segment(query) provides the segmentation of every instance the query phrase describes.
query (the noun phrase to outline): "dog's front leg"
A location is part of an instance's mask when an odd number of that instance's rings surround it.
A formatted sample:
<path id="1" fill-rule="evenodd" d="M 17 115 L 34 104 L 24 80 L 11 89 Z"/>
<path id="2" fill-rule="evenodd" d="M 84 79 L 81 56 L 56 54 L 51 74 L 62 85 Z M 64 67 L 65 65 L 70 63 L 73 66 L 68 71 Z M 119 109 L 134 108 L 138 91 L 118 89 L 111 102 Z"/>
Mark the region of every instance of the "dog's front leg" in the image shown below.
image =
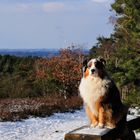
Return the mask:
<path id="1" fill-rule="evenodd" d="M 106 122 L 105 114 L 105 110 L 103 106 L 102 105 L 102 101 L 103 97 L 100 97 L 96 102 L 95 104 L 96 108 L 98 111 L 98 118 L 99 122 L 98 126 L 102 128 L 105 126 L 105 120 Z"/>
<path id="2" fill-rule="evenodd" d="M 105 111 L 103 107 L 101 105 L 99 108 L 99 122 L 98 126 L 102 128 L 104 127 L 105 123 Z"/>
<path id="3" fill-rule="evenodd" d="M 90 123 L 91 127 L 96 127 L 98 124 L 98 117 L 97 119 L 96 115 L 93 114 L 93 113 L 87 105 L 85 107 L 87 116 L 88 116 Z"/>

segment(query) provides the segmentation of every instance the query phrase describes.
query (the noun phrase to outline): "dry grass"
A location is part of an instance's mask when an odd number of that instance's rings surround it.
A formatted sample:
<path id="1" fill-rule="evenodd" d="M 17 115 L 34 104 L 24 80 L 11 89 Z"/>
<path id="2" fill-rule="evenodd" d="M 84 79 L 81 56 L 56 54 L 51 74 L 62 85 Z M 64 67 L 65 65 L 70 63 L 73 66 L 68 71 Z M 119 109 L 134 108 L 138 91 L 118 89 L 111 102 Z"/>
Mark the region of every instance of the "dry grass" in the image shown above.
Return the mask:
<path id="1" fill-rule="evenodd" d="M 13 99 L 0 99 L 0 121 L 15 121 L 27 118 L 30 116 L 32 116 L 37 117 L 35 116 L 43 117 L 52 115 L 53 113 L 60 112 L 72 111 L 76 109 L 79 109 L 82 105 L 82 100 L 78 97 L 76 96 L 65 99 L 62 97 L 54 97 L 48 96 L 50 97 L 38 98 L 31 98 Z"/>

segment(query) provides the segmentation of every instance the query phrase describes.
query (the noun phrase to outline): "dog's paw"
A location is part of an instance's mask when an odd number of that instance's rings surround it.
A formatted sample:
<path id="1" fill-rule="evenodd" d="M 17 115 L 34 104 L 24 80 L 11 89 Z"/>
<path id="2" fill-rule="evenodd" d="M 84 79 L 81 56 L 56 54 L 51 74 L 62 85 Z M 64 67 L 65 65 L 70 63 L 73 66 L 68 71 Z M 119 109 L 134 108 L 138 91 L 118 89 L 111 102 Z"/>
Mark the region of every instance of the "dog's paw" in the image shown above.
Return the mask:
<path id="1" fill-rule="evenodd" d="M 110 124 L 105 127 L 109 129 L 114 129 L 116 126 L 112 124 Z"/>
<path id="2" fill-rule="evenodd" d="M 104 128 L 104 124 L 103 123 L 99 123 L 98 126 L 100 128 Z"/>
<path id="3" fill-rule="evenodd" d="M 93 128 L 94 127 L 95 128 L 98 124 L 98 122 L 94 122 L 96 123 L 93 123 L 89 126 Z"/>

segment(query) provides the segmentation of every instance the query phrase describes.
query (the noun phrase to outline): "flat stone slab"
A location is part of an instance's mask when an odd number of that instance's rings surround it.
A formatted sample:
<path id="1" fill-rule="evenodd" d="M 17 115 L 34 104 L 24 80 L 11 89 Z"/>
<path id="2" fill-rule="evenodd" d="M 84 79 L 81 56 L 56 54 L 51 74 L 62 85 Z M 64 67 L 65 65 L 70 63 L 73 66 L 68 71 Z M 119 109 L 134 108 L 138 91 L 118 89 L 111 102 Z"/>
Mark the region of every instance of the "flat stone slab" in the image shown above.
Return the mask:
<path id="1" fill-rule="evenodd" d="M 111 129 L 104 128 L 100 129 L 102 128 L 95 127 L 95 128 L 87 126 L 83 126 L 70 132 L 65 135 L 65 140 L 110 140 L 110 139 L 105 137 L 105 134 L 109 132 L 110 130 Z"/>
<path id="2" fill-rule="evenodd" d="M 99 136 L 97 135 L 101 136 L 109 132 L 110 130 L 111 129 L 103 128 L 99 128 L 97 127 L 93 128 L 95 127 L 84 126 L 80 128 L 69 133 L 73 134 L 71 133 L 80 134 L 85 134 L 92 135 L 96 135 Z"/>
<path id="3" fill-rule="evenodd" d="M 119 131 L 115 128 L 116 129 L 101 128 L 97 127 L 93 128 L 95 127 L 90 127 L 86 125 L 87 126 L 83 126 L 72 131 L 66 134 L 65 133 L 65 137 L 64 140 L 112 140 L 112 138 L 122 132 L 125 129 L 123 129 Z M 139 120 L 137 119 L 138 118 L 130 115 L 128 115 L 127 118 L 127 122 L 131 122 L 132 121 L 132 126 L 134 122 L 133 121 L 137 121 L 134 123 L 138 123 L 139 125 Z M 133 128 L 132 130 L 134 130 Z"/>

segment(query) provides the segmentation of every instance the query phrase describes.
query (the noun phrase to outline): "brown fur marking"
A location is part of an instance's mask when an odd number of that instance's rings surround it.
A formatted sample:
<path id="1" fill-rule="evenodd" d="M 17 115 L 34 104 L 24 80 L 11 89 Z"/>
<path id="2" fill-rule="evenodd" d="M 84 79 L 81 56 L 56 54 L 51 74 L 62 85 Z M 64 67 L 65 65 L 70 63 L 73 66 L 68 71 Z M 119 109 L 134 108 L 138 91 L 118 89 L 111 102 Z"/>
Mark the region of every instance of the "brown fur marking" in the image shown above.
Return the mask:
<path id="1" fill-rule="evenodd" d="M 95 106 L 98 112 L 99 112 L 98 116 L 99 124 L 102 126 L 106 125 L 110 128 L 114 128 L 115 126 L 115 121 L 113 119 L 112 113 L 112 109 L 109 108 L 108 105 L 107 106 L 106 104 L 104 108 L 101 103 L 103 99 L 103 97 L 100 97 L 96 102 Z"/>
<path id="2" fill-rule="evenodd" d="M 90 108 L 86 105 L 85 110 L 86 108 L 86 112 L 91 124 L 93 124 L 95 127 L 98 123 L 98 120 L 96 116 L 91 112 Z"/>
<path id="3" fill-rule="evenodd" d="M 98 117 L 99 123 L 103 125 L 105 124 L 105 111 L 101 104 L 101 102 L 103 98 L 104 97 L 100 97 L 96 102 L 95 106 L 98 112 L 99 112 Z"/>
<path id="4" fill-rule="evenodd" d="M 84 74 L 85 79 L 89 74 L 89 69 L 87 68 Z"/>

